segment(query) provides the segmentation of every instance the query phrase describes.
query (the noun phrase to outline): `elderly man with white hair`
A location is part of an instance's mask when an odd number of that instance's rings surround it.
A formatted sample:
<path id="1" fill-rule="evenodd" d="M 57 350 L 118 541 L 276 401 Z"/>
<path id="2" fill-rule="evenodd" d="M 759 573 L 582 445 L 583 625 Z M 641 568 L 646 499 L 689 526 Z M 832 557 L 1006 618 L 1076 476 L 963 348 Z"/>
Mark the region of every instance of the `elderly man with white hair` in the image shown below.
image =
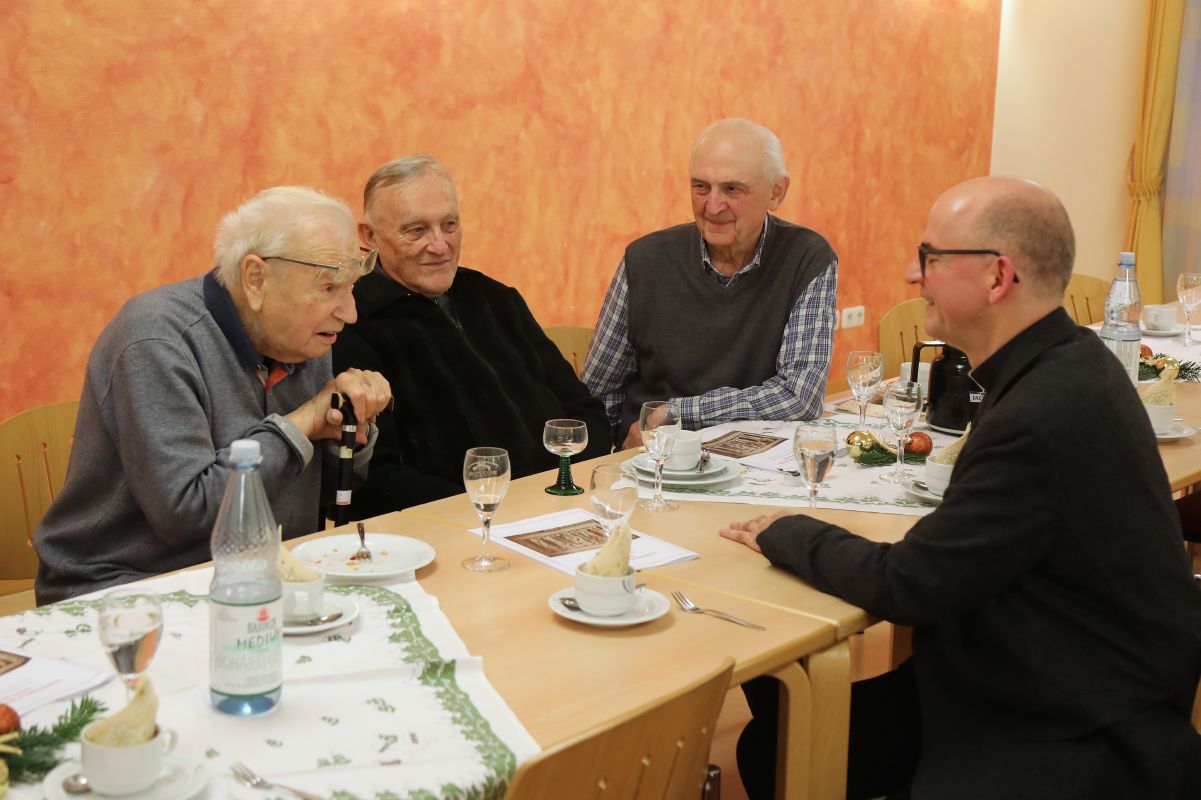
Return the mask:
<path id="1" fill-rule="evenodd" d="M 365 258 L 358 247 L 354 217 L 345 203 L 301 186 L 265 189 L 223 219 L 215 238 L 216 267 L 206 274 L 131 297 L 101 334 L 89 359 L 66 482 L 33 537 L 41 563 L 36 583 L 38 603 L 46 603 L 210 560 L 209 540 L 230 470 L 224 459 L 234 439 L 256 439 L 263 455 L 260 471 L 274 513 L 287 539 L 319 529 L 323 475 L 335 475 L 342 414 L 330 407 L 335 391 L 351 402 L 360 424 L 356 471 L 363 476 L 376 437 L 374 418 L 391 400 L 391 388 L 380 374 L 356 369 L 332 376 L 330 350 L 340 331 L 357 318 L 352 286 L 375 265 L 374 253 Z M 324 441 L 323 453 L 317 456 L 315 444 Z"/>
<path id="2" fill-rule="evenodd" d="M 629 245 L 604 300 L 582 378 L 592 392 L 604 402 L 619 445 L 626 448 L 642 444 L 637 421 L 643 401 L 672 400 L 680 405 L 684 426 L 694 429 L 734 419 L 809 419 L 820 416 L 831 354 L 837 283 L 837 254 L 820 234 L 771 215 L 784 200 L 790 184 L 780 141 L 769 129 L 743 119 L 725 119 L 711 125 L 697 139 L 690 159 L 691 193 L 695 221 L 652 233 Z"/>

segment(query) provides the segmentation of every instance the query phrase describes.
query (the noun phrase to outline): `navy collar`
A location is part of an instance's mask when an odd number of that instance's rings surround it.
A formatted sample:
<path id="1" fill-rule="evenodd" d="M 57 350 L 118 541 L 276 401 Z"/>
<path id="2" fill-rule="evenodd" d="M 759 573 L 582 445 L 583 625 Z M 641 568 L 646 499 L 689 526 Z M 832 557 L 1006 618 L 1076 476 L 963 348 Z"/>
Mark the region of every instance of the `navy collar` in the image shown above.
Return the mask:
<path id="1" fill-rule="evenodd" d="M 225 336 L 234 352 L 240 366 L 247 370 L 258 370 L 264 363 L 264 359 L 252 343 L 239 316 L 235 305 L 227 289 L 216 281 L 214 269 L 203 277 L 203 297 L 206 308 Z"/>

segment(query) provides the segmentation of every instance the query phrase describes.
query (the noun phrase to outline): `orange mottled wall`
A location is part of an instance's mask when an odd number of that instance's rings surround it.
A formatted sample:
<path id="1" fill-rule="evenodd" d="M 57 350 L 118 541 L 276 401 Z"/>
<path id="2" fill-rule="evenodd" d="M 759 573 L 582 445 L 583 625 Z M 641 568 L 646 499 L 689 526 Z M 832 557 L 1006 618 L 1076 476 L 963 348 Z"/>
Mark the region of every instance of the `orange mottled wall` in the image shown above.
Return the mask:
<path id="1" fill-rule="evenodd" d="M 824 232 L 841 254 L 840 305 L 867 305 L 868 325 L 838 334 L 835 375 L 847 350 L 875 343 L 874 322 L 885 309 L 914 293 L 899 280 L 934 195 L 958 179 L 988 172 L 1001 0 L 686 0 L 680 3 L 650 0 L 381 0 L 7 0 L 0 4 L 0 203 L 0 419 L 29 406 L 78 396 L 88 351 L 100 330 L 128 295 L 204 271 L 211 262 L 211 234 L 221 214 L 264 186 L 285 183 L 311 184 L 348 199 L 357 211 L 362 182 L 377 164 L 400 154 L 429 151 L 445 160 L 459 183 L 465 228 L 463 261 L 521 289 L 542 324 L 591 324 L 625 243 L 643 232 L 689 219 L 686 158 L 694 135 L 720 116 L 748 116 L 776 130 L 783 142 L 794 182 L 780 215 Z"/>

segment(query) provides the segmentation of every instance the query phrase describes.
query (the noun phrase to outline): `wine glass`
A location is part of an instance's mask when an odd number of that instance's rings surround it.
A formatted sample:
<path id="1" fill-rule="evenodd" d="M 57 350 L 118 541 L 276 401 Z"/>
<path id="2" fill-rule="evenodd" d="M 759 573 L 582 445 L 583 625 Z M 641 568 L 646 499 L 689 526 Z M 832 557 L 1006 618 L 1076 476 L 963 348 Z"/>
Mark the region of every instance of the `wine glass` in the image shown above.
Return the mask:
<path id="1" fill-rule="evenodd" d="M 795 431 L 793 439 L 793 451 L 803 480 L 809 492 L 810 509 L 816 509 L 817 490 L 824 480 L 834 462 L 837 446 L 835 426 L 815 424 L 800 424 Z"/>
<path id="2" fill-rule="evenodd" d="M 897 438 L 898 453 L 895 471 L 882 477 L 899 485 L 909 476 L 904 466 L 904 446 L 908 431 L 919 418 L 922 406 L 922 390 L 920 382 L 898 381 L 888 384 L 883 397 L 884 412 L 889 424 Z"/>
<path id="3" fill-rule="evenodd" d="M 492 519 L 507 491 L 510 480 L 509 456 L 505 449 L 491 447 L 477 447 L 466 451 L 463 472 L 466 491 L 482 522 L 483 534 L 481 551 L 478 556 L 465 559 L 461 564 L 466 570 L 477 572 L 493 572 L 506 570 L 509 565 L 508 560 L 488 553 Z"/>
<path id="4" fill-rule="evenodd" d="M 649 500 L 640 501 L 639 506 L 645 510 L 654 512 L 675 510 L 678 506 L 675 502 L 665 500 L 662 496 L 662 475 L 665 461 L 674 449 L 676 440 L 681 429 L 681 420 L 678 406 L 670 401 L 650 401 L 642 405 L 639 422 L 643 443 L 655 465 L 655 475 L 654 496 Z"/>
<path id="5" fill-rule="evenodd" d="M 161 604 L 158 595 L 137 587 L 122 587 L 104 594 L 99 607 L 99 634 L 101 642 L 126 687 L 127 697 L 131 697 L 139 676 L 147 670 L 160 642 L 163 623 Z"/>
<path id="6" fill-rule="evenodd" d="M 1178 299 L 1185 312 L 1185 335 L 1183 343 L 1186 346 L 1191 346 L 1195 343 L 1191 336 L 1191 314 L 1201 303 L 1201 273 L 1183 273 L 1178 276 L 1177 285 Z"/>
<path id="7" fill-rule="evenodd" d="M 628 521 L 637 503 L 637 481 L 627 474 L 620 465 L 607 464 L 598 466 L 593 471 L 590 484 L 591 501 L 597 516 L 609 537 L 619 524 Z"/>
<path id="8" fill-rule="evenodd" d="M 870 351 L 853 351 L 847 356 L 846 373 L 849 386 L 859 405 L 859 429 L 866 427 L 866 413 L 869 402 L 881 382 L 883 374 L 883 358 L 881 353 Z"/>
<path id="9" fill-rule="evenodd" d="M 555 484 L 544 489 L 546 493 L 563 496 L 583 494 L 584 489 L 574 484 L 570 461 L 571 456 L 580 453 L 586 448 L 588 441 L 588 431 L 585 422 L 571 419 L 554 419 L 546 422 L 544 426 L 543 441 L 545 448 L 559 457 L 558 477 Z"/>

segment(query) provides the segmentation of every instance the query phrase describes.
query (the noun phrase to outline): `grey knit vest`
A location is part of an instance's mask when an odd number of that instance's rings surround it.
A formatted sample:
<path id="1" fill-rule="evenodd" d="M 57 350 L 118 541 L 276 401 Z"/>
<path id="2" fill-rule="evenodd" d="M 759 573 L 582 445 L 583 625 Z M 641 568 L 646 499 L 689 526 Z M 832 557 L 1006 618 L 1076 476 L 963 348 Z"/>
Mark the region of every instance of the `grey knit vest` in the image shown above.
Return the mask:
<path id="1" fill-rule="evenodd" d="M 619 443 L 631 423 L 637 421 L 644 401 L 693 396 L 719 387 L 745 388 L 763 383 L 776 373 L 776 359 L 786 324 L 798 296 L 835 258 L 835 252 L 817 232 L 769 216 L 760 266 L 724 287 L 703 268 L 700 235 L 695 224 L 685 224 L 652 233 L 630 244 L 625 254 L 628 300 L 629 340 L 637 357 L 637 368 L 625 382 Z"/>

